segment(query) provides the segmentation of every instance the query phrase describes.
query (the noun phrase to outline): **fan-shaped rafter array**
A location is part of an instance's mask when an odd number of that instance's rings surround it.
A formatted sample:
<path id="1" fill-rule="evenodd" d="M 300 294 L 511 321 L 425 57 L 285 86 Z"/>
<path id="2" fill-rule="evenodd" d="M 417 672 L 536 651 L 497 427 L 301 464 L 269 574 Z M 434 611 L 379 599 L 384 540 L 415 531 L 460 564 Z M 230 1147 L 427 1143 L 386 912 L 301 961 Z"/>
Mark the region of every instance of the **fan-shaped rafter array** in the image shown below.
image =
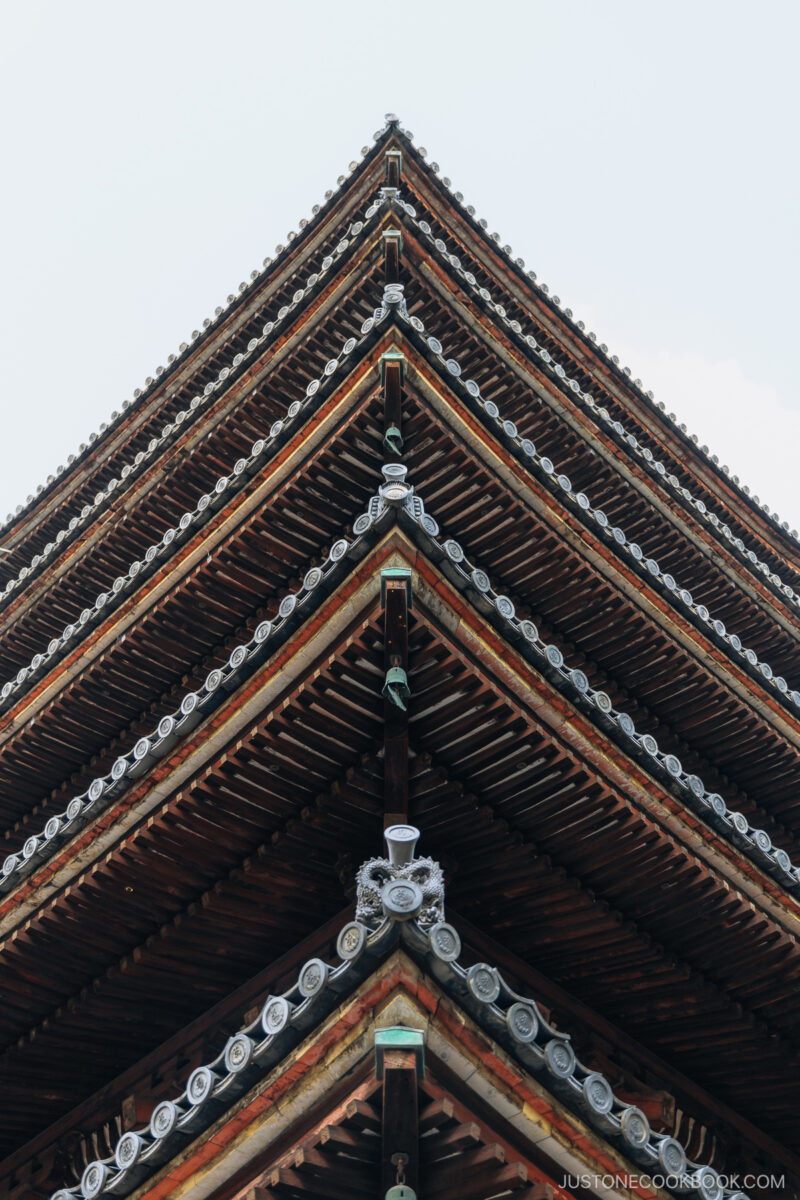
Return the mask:
<path id="1" fill-rule="evenodd" d="M 726 1175 L 777 1168 L 796 1176 L 798 922 L 800 797 L 800 558 L 795 543 L 733 485 L 476 223 L 393 122 L 305 229 L 152 385 L 7 531 L 0 616 L 0 809 L 7 836 L 0 891 L 0 952 L 8 1000 L 0 1019 L 0 1056 L 14 1095 L 3 1125 L 4 1177 L 13 1197 L 74 1185 L 208 1050 L 213 1038 L 237 1029 L 267 965 L 283 956 L 289 978 L 310 947 L 323 954 L 355 865 L 373 852 L 387 819 L 412 819 L 446 868 L 469 954 L 534 975 L 565 1027 L 572 1023 L 581 1061 L 645 1108 L 659 1137 L 679 1137 L 691 1158 Z M 329 1151 L 298 1141 L 259 1186 L 276 1195 L 313 1194 Z M 389 689 L 388 669 L 400 670 L 405 695 Z"/>

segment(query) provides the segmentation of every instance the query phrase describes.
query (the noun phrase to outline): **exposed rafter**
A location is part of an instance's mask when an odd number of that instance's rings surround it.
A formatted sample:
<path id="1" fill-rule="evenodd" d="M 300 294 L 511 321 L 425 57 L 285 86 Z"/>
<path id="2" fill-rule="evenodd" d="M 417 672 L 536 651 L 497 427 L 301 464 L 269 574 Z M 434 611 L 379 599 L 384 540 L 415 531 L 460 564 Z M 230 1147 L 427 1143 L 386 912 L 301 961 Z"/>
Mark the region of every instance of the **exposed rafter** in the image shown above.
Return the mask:
<path id="1" fill-rule="evenodd" d="M 143 1200 L 357 1200 L 404 1184 L 428 1200 L 583 1200 L 586 1188 L 562 1182 L 573 1168 L 681 1176 L 673 1191 L 706 1200 L 738 1200 L 737 1172 L 785 1170 L 800 1193 L 800 1165 L 793 1148 L 800 1060 L 795 998 L 800 981 L 800 554 L 795 544 L 511 255 L 392 117 L 335 193 L 120 416 L 6 528 L 0 566 L 0 805 L 6 845 L 0 872 L 0 1067 L 12 1102 L 0 1128 L 0 1177 L 12 1200 L 93 1200 L 135 1192 Z M 432 858 L 412 857 L 412 820 Z M 649 1200 L 653 1189 L 639 1178 L 625 1193 Z M 445 922 L 444 884 L 461 917 Z M 341 922 L 344 898 L 355 899 L 355 918 Z M 384 829 L 387 858 L 370 858 Z"/>

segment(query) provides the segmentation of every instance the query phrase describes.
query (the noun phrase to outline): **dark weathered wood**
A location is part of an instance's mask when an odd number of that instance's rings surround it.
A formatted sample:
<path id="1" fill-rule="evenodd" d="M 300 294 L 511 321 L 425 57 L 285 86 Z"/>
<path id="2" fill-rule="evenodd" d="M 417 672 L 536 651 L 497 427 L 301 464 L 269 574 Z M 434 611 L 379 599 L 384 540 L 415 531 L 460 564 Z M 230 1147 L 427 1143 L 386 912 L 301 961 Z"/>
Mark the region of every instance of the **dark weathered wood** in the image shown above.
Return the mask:
<path id="1" fill-rule="evenodd" d="M 466 1122 L 457 1125 L 443 1133 L 439 1133 L 431 1142 L 431 1148 L 429 1152 L 426 1148 L 426 1158 L 429 1153 L 435 1158 L 450 1153 L 455 1149 L 463 1151 L 471 1147 L 479 1146 L 481 1142 L 481 1136 L 480 1127 L 474 1122 Z"/>
<path id="2" fill-rule="evenodd" d="M 375 1159 L 375 1139 L 365 1137 L 345 1128 L 340 1125 L 326 1125 L 319 1133 L 319 1145 L 323 1147 L 329 1146 L 332 1150 L 344 1152 L 349 1158 L 360 1159 L 372 1163 Z"/>
<path id="3" fill-rule="evenodd" d="M 440 1129 L 452 1122 L 454 1111 L 453 1102 L 446 1096 L 432 1101 L 422 1109 L 419 1115 L 419 1129 L 421 1135 L 435 1129 Z"/>
<path id="4" fill-rule="evenodd" d="M 384 449 L 386 453 L 394 457 L 402 452 L 403 444 L 403 388 L 405 368 L 405 358 L 395 352 L 384 354 L 381 360 L 381 370 L 383 385 L 383 399 Z M 387 276 L 390 272 L 389 258 L 391 245 L 395 245 L 395 254 L 399 253 L 396 241 L 386 240 Z M 396 270 L 391 272 L 397 274 Z"/>
<path id="5" fill-rule="evenodd" d="M 796 1162 L 752 1122 L 790 1141 L 799 1096 L 794 1045 L 799 978 L 796 942 L 754 872 L 743 895 L 677 828 L 682 798 L 669 796 L 659 818 L 635 790 L 648 785 L 607 741 L 578 752 L 566 735 L 584 720 L 562 696 L 545 714 L 534 669 L 529 704 L 491 660 L 515 655 L 484 626 L 470 644 L 422 613 L 402 658 L 414 688 L 412 747 L 405 716 L 377 701 L 391 640 L 388 617 L 367 612 L 203 771 L 68 883 L 33 901 L 32 915 L 3 945 L 2 1071 L 16 1080 L 0 1141 L 17 1145 L 77 1104 L 75 1120 L 100 1147 L 126 1095 L 111 1077 L 143 1052 L 150 1069 L 125 1085 L 142 1084 L 141 1112 L 189 1069 L 168 1038 L 339 906 L 342 852 L 354 863 L 377 848 L 380 821 L 418 821 L 425 849 L 453 868 L 448 898 L 482 928 L 487 960 L 505 966 L 511 948 L 586 1000 L 545 991 L 566 1028 L 575 1017 L 593 1057 L 626 1078 L 621 1090 L 667 1127 L 681 1120 L 698 1144 L 719 1137 L 757 1147 L 776 1161 Z M 57 662 L 34 720 L 23 697 L 12 721 L 0 715 L 0 813 L 13 849 L 120 755 L 245 638 L 365 508 L 378 483 L 388 427 L 402 433 L 410 477 L 443 529 L 567 658 L 782 846 L 800 846 L 800 754 L 775 695 L 632 569 L 623 555 L 511 455 L 497 428 L 472 413 L 470 439 L 463 437 L 464 393 L 402 330 L 387 328 L 374 358 L 340 364 L 335 434 L 316 439 L 310 410 L 292 471 L 272 483 L 245 514 L 229 506 L 189 543 L 202 552 L 185 572 L 182 549 L 160 573 L 165 585 L 150 608 L 148 584 L 131 597 L 129 630 L 102 650 L 89 635 L 66 672 Z M 122 487 L 0 614 L 0 681 L 15 674 L 178 519 L 295 402 L 373 311 L 383 285 L 402 279 L 409 308 L 503 413 L 623 528 L 795 686 L 800 674 L 796 614 L 689 509 L 677 511 L 673 495 L 515 344 L 509 330 L 388 204 L 376 224 L 396 223 L 404 234 L 352 245 L 321 296 L 309 296 L 262 360 L 191 422 L 135 485 Z M 374 189 L 401 183 L 400 152 L 393 141 L 346 190 L 281 260 L 154 391 L 61 480 L 12 535 L 15 569 L 44 543 L 254 338 L 320 265 Z M 679 478 L 796 585 L 798 552 L 690 450 L 678 454 L 680 439 L 609 364 L 481 235 L 409 151 L 403 193 L 475 278 Z M 283 1168 L 302 1180 L 325 1171 L 322 1139 Z M 192 1063 L 215 1052 L 216 1015 L 184 1044 Z M 408 382 L 397 360 L 387 361 L 383 389 L 375 387 L 376 360 L 385 346 L 402 347 L 410 365 Z M 443 1104 L 422 1113 L 446 1148 L 456 1118 Z M 330 1140 L 341 1146 L 370 1115 L 358 1109 Z M 618 1038 L 591 1021 L 592 1007 L 615 1016 Z M 726 1096 L 730 1109 L 678 1074 L 678 1067 Z M 452 601 L 463 630 L 471 615 L 469 596 Z M 441 587 L 439 571 L 419 557 L 430 587 Z M 248 478 L 251 498 L 269 472 Z M 42 1133 L 35 1151 L 53 1149 Z"/>
<path id="6" fill-rule="evenodd" d="M 408 809 L 408 714 L 387 700 L 383 704 L 384 727 L 384 801 L 385 825 L 407 821 Z M 388 671 L 391 666 L 401 666 L 408 674 L 409 668 L 408 637 L 408 610 L 407 585 L 403 580 L 391 580 L 386 581 L 384 620 L 384 669 Z"/>
<path id="7" fill-rule="evenodd" d="M 516 1191 L 524 1187 L 528 1181 L 527 1167 L 520 1163 L 511 1163 L 504 1166 L 497 1162 L 493 1162 L 469 1169 L 457 1158 L 447 1169 L 443 1176 L 434 1183 L 436 1200 L 476 1200 L 488 1194 Z"/>
<path id="8" fill-rule="evenodd" d="M 417 1192 L 420 1183 L 419 1166 L 418 1082 L 417 1071 L 417 1056 L 413 1051 L 386 1049 L 383 1056 L 381 1177 L 381 1191 L 383 1195 L 398 1179 L 398 1166 L 392 1163 L 392 1157 L 400 1154 L 404 1156 L 403 1175 L 408 1186 Z"/>
<path id="9" fill-rule="evenodd" d="M 551 1184 L 542 1181 L 538 1181 L 531 1184 L 530 1186 L 516 1194 L 516 1200 L 553 1200 L 554 1194 L 554 1190 Z"/>
<path id="10" fill-rule="evenodd" d="M 366 1129 L 376 1133 L 382 1133 L 382 1123 L 380 1114 L 373 1105 L 361 1100 L 353 1100 L 348 1102 L 345 1108 L 345 1116 L 347 1123 L 358 1129 Z"/>
<path id="11" fill-rule="evenodd" d="M 402 153 L 400 149 L 393 148 L 386 151 L 385 156 L 385 175 L 387 187 L 399 187 L 401 182 L 402 170 Z"/>
<path id="12" fill-rule="evenodd" d="M 386 284 L 400 282 L 400 264 L 402 249 L 402 235 L 400 230 L 394 229 L 383 230 L 384 256 L 384 277 Z"/>

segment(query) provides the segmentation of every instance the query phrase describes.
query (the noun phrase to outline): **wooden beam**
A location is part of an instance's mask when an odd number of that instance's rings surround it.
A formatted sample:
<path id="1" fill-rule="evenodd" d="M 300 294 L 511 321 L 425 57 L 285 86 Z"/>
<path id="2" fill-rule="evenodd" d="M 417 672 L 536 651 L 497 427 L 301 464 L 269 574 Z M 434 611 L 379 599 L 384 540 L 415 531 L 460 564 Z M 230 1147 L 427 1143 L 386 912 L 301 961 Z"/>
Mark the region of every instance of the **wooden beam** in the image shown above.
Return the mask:
<path id="1" fill-rule="evenodd" d="M 419 1188 L 419 1137 L 417 1056 L 413 1049 L 386 1049 L 383 1056 L 383 1090 L 381 1180 L 381 1195 L 398 1182 L 398 1163 L 392 1159 L 399 1155 L 404 1156 L 401 1172 L 407 1185 L 417 1193 Z"/>
<path id="2" fill-rule="evenodd" d="M 389 187 L 399 187 L 402 173 L 402 152 L 398 149 L 394 148 L 386 151 L 385 158 L 386 184 Z"/>
<path id="3" fill-rule="evenodd" d="M 408 713 L 387 699 L 384 703 L 384 807 L 385 827 L 397 823 L 406 823 L 408 818 Z M 410 583 L 407 579 L 384 576 L 384 670 L 399 667 L 408 672 L 408 599 Z"/>
<path id="4" fill-rule="evenodd" d="M 402 438 L 403 410 L 403 388 L 405 377 L 405 356 L 398 352 L 390 351 L 381 355 L 380 368 L 384 399 L 384 450 L 397 456 L 402 453 L 403 442 Z M 387 259 L 387 278 L 388 276 L 388 257 Z"/>
<path id="5" fill-rule="evenodd" d="M 403 243 L 401 231 L 397 229 L 391 228 L 383 231 L 382 236 L 384 251 L 384 279 L 387 284 L 400 282 L 400 265 Z"/>

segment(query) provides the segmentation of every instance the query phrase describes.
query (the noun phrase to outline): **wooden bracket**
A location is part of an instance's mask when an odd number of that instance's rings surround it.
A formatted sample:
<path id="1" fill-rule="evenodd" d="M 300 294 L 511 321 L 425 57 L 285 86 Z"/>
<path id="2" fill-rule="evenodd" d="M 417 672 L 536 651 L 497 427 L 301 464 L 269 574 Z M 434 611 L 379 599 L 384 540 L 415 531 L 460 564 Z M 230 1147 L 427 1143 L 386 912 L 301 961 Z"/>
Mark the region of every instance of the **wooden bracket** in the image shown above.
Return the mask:
<path id="1" fill-rule="evenodd" d="M 424 1069 L 424 1036 L 421 1030 L 402 1028 L 377 1030 L 375 1037 L 376 1070 L 382 1081 L 382 1113 L 381 1194 L 385 1195 L 388 1190 L 397 1183 L 396 1155 L 403 1155 L 403 1169 L 406 1185 L 419 1195 L 419 1133 L 418 1088 Z"/>
<path id="2" fill-rule="evenodd" d="M 408 713 L 388 701 L 384 701 L 384 826 L 407 822 L 408 813 Z M 387 673 L 391 667 L 400 667 L 408 673 L 408 615 L 411 597 L 411 571 L 406 568 L 386 568 L 381 573 L 381 594 L 384 606 L 384 668 Z"/>
<path id="3" fill-rule="evenodd" d="M 399 187 L 402 174 L 402 154 L 400 150 L 396 149 L 386 150 L 385 158 L 386 174 L 386 186 L 397 188 Z"/>
<path id="4" fill-rule="evenodd" d="M 400 261 L 402 256 L 403 242 L 401 230 L 390 228 L 382 231 L 382 235 L 384 250 L 384 268 L 385 274 L 384 279 L 386 284 L 400 283 Z"/>
<path id="5" fill-rule="evenodd" d="M 400 352 L 388 352 L 381 355 L 380 366 L 381 380 L 384 392 L 384 435 L 386 448 L 396 456 L 402 452 L 402 401 L 406 359 Z"/>

